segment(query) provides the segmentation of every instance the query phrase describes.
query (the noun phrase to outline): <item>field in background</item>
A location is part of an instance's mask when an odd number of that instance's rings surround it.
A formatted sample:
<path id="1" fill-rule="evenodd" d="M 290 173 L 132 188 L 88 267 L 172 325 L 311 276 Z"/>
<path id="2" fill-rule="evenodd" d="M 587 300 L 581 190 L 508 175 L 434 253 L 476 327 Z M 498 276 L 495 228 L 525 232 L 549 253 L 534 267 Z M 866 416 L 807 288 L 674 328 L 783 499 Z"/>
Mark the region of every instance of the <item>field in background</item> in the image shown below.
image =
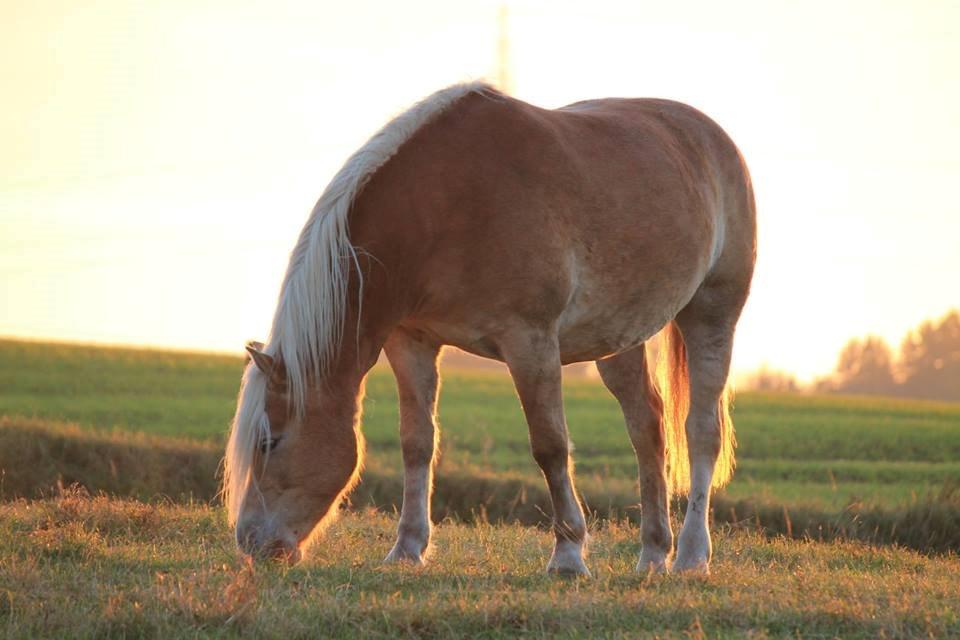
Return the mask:
<path id="1" fill-rule="evenodd" d="M 853 504 L 892 507 L 942 491 L 960 479 L 960 404 L 871 398 L 742 393 L 735 402 L 739 465 L 734 481 L 722 495 L 733 501 L 749 499 L 777 505 L 836 511 Z M 220 356 L 0 341 L 0 416 L 73 423 L 82 429 L 176 436 L 221 446 L 233 410 L 243 360 Z M 496 372 L 445 371 L 440 406 L 442 437 L 438 484 L 442 486 L 446 472 L 519 477 L 539 486 L 541 479 L 529 452 L 526 426 L 509 379 Z M 636 465 L 616 403 L 598 381 L 576 379 L 565 382 L 565 405 L 585 500 L 601 512 L 611 493 L 633 496 Z M 400 460 L 394 380 L 388 370 L 376 368 L 368 380 L 364 419 L 371 472 L 399 476 Z"/>
<path id="2" fill-rule="evenodd" d="M 445 371 L 440 412 L 443 440 L 434 505 L 439 520 L 433 561 L 423 568 L 379 565 L 392 543 L 402 485 L 395 391 L 389 371 L 377 370 L 370 376 L 364 420 L 369 456 L 363 482 L 352 497 L 353 507 L 298 568 L 246 564 L 238 558 L 215 497 L 216 474 L 242 368 L 240 358 L 204 355 L 0 341 L 0 628 L 6 637 L 203 636 L 502 637 L 516 635 L 660 636 L 875 637 L 959 635 L 960 518 L 960 405 L 854 398 L 742 394 L 735 403 L 740 465 L 733 484 L 715 498 L 715 574 L 709 578 L 637 576 L 632 571 L 638 552 L 636 467 L 617 406 L 599 382 L 576 378 L 565 382 L 567 416 L 576 446 L 578 482 L 591 513 L 591 580 L 562 581 L 543 575 L 552 536 L 541 525 L 550 509 L 542 479 L 529 453 L 525 425 L 509 380 L 494 372 Z M 73 481 L 113 497 L 90 497 L 86 491 L 67 488 Z M 849 539 L 913 546 L 918 552 L 887 545 L 867 546 Z"/>

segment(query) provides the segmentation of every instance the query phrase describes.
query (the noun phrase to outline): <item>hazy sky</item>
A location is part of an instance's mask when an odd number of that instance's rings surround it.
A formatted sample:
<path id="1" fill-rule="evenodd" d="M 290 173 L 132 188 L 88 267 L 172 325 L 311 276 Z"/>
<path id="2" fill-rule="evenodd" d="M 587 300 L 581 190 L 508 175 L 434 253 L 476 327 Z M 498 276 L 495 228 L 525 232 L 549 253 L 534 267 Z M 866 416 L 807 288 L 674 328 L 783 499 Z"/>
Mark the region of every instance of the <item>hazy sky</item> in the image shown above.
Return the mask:
<path id="1" fill-rule="evenodd" d="M 266 336 L 288 251 L 316 199 L 344 159 L 387 119 L 417 99 L 454 81 L 496 76 L 498 2 L 215 2 L 207 0 L 64 2 L 0 2 L 0 335 L 37 337 L 239 351 L 246 339 Z M 831 370 L 842 342 L 854 335 L 878 333 L 896 345 L 907 328 L 960 304 L 960 82 L 960 2 L 911 1 L 892 2 L 507 3 L 513 93 L 543 107 L 610 95 L 670 97 L 691 103 L 714 117 L 740 145 L 753 173 L 760 219 L 759 261 L 754 290 L 739 329 L 734 365 L 741 372 L 764 363 L 809 377 Z"/>

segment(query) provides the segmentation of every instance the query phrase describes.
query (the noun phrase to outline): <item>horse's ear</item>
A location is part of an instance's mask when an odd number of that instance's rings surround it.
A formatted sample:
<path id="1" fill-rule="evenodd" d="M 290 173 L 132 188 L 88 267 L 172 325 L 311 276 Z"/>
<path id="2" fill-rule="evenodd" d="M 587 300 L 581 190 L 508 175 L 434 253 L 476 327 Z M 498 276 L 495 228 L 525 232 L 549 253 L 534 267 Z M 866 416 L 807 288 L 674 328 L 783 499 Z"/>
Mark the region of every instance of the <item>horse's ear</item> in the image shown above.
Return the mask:
<path id="1" fill-rule="evenodd" d="M 245 347 L 249 358 L 254 362 L 258 369 L 269 376 L 273 372 L 275 364 L 272 357 L 263 352 L 264 346 L 262 342 L 251 341 Z"/>

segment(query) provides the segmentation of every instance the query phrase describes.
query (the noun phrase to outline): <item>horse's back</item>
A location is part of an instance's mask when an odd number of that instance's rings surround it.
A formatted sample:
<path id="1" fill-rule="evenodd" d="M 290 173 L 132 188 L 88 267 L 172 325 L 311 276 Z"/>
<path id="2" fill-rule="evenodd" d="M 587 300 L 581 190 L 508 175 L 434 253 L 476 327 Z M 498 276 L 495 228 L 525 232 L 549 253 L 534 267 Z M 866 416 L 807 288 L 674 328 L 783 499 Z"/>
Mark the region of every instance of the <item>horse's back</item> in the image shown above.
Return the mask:
<path id="1" fill-rule="evenodd" d="M 548 111 L 505 96 L 469 95 L 414 136 L 406 149 L 371 182 L 371 192 L 381 191 L 380 207 L 396 206 L 396 193 L 401 190 L 407 203 L 395 231 L 382 235 L 399 248 L 405 227 L 417 231 L 397 257 L 398 261 L 419 261 L 416 269 L 401 268 L 416 304 L 406 321 L 449 343 L 483 355 L 497 357 L 497 333 L 521 323 L 557 326 L 565 361 L 593 359 L 640 343 L 661 328 L 690 300 L 724 250 L 721 243 L 732 194 L 745 179 L 736 179 L 738 153 L 717 125 L 692 108 L 667 101 L 613 99 L 588 102 Z"/>
<path id="2" fill-rule="evenodd" d="M 561 241 L 608 244 L 620 240 L 658 260 L 661 246 L 681 247 L 687 259 L 709 270 L 722 252 L 727 229 L 748 218 L 752 230 L 752 195 L 745 165 L 734 143 L 712 119 L 693 107 L 671 100 L 610 98 L 580 102 L 550 111 L 513 99 L 469 96 L 458 120 L 463 128 L 459 137 L 474 150 L 471 158 L 450 159 L 453 164 L 474 163 L 473 175 L 485 177 L 471 181 L 472 201 L 484 203 L 486 216 L 470 210 L 461 212 L 490 226 L 492 215 L 500 214 L 514 236 L 527 227 L 543 237 L 545 228 L 556 227 L 566 232 Z"/>

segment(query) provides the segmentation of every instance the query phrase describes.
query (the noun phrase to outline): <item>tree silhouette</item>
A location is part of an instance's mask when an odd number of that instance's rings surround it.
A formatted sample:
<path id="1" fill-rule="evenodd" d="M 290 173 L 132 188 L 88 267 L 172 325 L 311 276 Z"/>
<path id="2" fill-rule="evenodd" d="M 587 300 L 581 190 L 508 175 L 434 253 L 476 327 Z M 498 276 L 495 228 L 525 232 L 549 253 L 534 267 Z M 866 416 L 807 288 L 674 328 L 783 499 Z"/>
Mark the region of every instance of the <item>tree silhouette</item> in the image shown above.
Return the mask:
<path id="1" fill-rule="evenodd" d="M 938 321 L 926 320 L 905 337 L 900 347 L 899 358 L 895 361 L 890 348 L 883 339 L 873 336 L 850 340 L 841 351 L 834 374 L 829 378 L 818 381 L 814 388 L 820 391 L 906 396 L 955 401 L 960 401 L 960 311 L 952 310 Z"/>
<path id="2" fill-rule="evenodd" d="M 900 369 L 903 391 L 910 395 L 922 397 L 960 400 L 960 312 L 953 310 L 936 323 L 928 320 L 906 336 L 900 348 Z"/>
<path id="3" fill-rule="evenodd" d="M 875 336 L 867 336 L 861 340 L 853 339 L 848 342 L 840 353 L 832 386 L 833 390 L 852 393 L 877 393 L 881 394 L 892 393 L 897 389 L 894 377 L 893 356 L 890 348 L 882 338 Z"/>
<path id="4" fill-rule="evenodd" d="M 795 377 L 789 373 L 772 369 L 763 364 L 759 369 L 744 377 L 740 384 L 743 388 L 751 390 L 760 391 L 795 392 L 799 390 L 799 385 Z"/>

